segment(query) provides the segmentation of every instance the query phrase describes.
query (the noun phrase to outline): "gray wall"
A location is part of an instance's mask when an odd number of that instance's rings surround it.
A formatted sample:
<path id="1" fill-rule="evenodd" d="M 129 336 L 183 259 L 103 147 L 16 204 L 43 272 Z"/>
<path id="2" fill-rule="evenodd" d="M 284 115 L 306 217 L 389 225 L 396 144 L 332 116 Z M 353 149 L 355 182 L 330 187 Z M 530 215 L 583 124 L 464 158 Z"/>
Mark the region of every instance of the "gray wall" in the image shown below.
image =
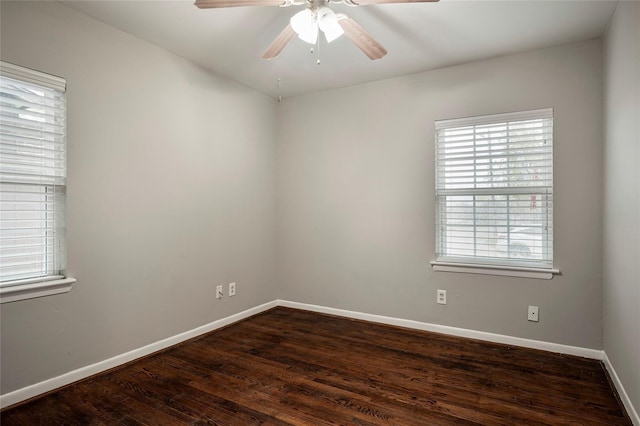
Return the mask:
<path id="1" fill-rule="evenodd" d="M 278 279 L 283 299 L 597 349 L 602 349 L 602 61 L 600 39 L 462 65 L 363 85 L 287 99 L 279 107 L 277 187 L 278 203 Z M 509 277 L 433 272 L 428 262 L 435 256 L 434 213 L 434 120 L 541 108 L 554 107 L 554 200 L 555 264 L 563 273 L 550 281 Z M 540 323 L 527 322 L 527 305 L 540 306 Z M 436 288 L 448 291 L 448 305 L 435 304 Z"/>
<path id="2" fill-rule="evenodd" d="M 79 280 L 68 294 L 1 305 L 2 394 L 142 346 L 277 298 L 598 349 L 602 349 L 603 199 L 602 54 L 599 40 L 514 55 L 373 83 L 289 99 L 276 106 L 271 98 L 209 73 L 165 51 L 58 4 L 1 1 L 1 59 L 68 78 L 69 119 L 68 248 L 70 274 Z M 433 272 L 428 263 L 434 257 L 433 120 L 548 107 L 555 108 L 555 263 L 563 272 L 552 281 Z M 617 218 L 623 213 L 638 236 L 638 203 L 617 208 L 638 181 L 638 129 L 627 121 L 628 99 L 638 116 L 638 98 L 630 98 L 627 84 L 638 86 L 622 58 L 634 49 L 629 18 L 619 12 L 607 37 L 607 109 L 606 196 L 612 203 L 605 216 L 607 258 L 605 283 L 606 349 L 638 407 L 638 339 L 627 338 L 638 330 L 638 241 Z M 217 303 L 214 298 L 214 286 L 237 281 L 238 296 Z M 540 305 L 540 323 L 526 322 L 526 306 Z M 448 306 L 435 305 L 435 289 L 448 289 Z"/>
<path id="3" fill-rule="evenodd" d="M 634 406 L 640 410 L 640 126 L 640 3 L 620 2 L 605 37 L 604 47 L 605 89 L 604 115 L 605 119 L 604 205 L 604 348 Z"/>
<path id="4" fill-rule="evenodd" d="M 78 281 L 67 294 L 1 305 L 1 393 L 5 393 L 114 356 L 275 299 L 275 102 L 269 97 L 209 73 L 172 54 L 56 3 L 1 2 L 1 59 L 68 78 L 68 270 Z M 215 285 L 237 281 L 238 295 L 218 303 L 214 298 Z"/>

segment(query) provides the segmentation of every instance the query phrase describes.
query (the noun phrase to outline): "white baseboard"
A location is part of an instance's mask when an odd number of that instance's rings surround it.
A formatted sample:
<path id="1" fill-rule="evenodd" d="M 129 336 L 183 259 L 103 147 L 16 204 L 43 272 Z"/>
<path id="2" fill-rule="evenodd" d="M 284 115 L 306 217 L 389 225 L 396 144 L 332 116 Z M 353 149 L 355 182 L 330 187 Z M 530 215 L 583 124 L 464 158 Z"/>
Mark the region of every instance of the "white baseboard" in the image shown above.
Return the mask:
<path id="1" fill-rule="evenodd" d="M 261 305 L 193 329 L 142 347 L 91 365 L 86 366 L 47 380 L 8 393 L 0 396 L 0 409 L 4 408 L 56 389 L 105 371 L 132 361 L 198 336 L 223 327 L 278 306 L 276 300 Z"/>
<path id="2" fill-rule="evenodd" d="M 409 320 L 351 311 L 314 305 L 282 300 L 278 300 L 278 306 L 287 307 L 328 314 L 367 321 L 444 334 L 481 340 L 485 341 L 529 348 L 599 360 L 603 360 L 603 351 L 548 342 L 521 338 L 479 331 Z"/>
<path id="3" fill-rule="evenodd" d="M 629 416 L 634 426 L 640 426 L 640 418 L 609 359 L 604 351 L 528 339 L 473 330 L 459 328 L 390 317 L 327 307 L 284 300 L 278 300 L 276 305 L 280 306 L 328 314 L 378 323 L 456 336 L 463 337 L 504 344 L 576 356 L 603 361 L 606 368 Z"/>
<path id="4" fill-rule="evenodd" d="M 199 327 L 108 359 L 20 389 L 0 396 L 0 409 L 4 408 L 67 385 L 132 361 L 198 336 L 223 327 L 278 306 L 293 308 L 379 323 L 487 341 L 584 357 L 604 361 L 625 406 L 635 425 L 640 426 L 638 415 L 633 406 L 610 362 L 603 351 L 521 338 L 479 331 L 365 313 L 283 300 L 275 300 Z"/>
<path id="5" fill-rule="evenodd" d="M 640 417 L 638 413 L 632 403 L 628 395 L 613 366 L 606 353 L 603 350 L 603 361 L 606 368 L 616 388 L 624 406 L 632 422 L 636 426 L 640 426 Z"/>

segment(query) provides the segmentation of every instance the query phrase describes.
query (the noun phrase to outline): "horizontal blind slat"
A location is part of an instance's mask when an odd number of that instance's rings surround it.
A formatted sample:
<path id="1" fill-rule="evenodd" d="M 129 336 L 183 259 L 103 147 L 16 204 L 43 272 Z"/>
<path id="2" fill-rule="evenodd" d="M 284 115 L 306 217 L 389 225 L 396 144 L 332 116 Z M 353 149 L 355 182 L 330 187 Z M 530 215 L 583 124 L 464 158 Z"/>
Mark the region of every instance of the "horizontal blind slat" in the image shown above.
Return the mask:
<path id="1" fill-rule="evenodd" d="M 40 122 L 32 120 L 26 120 L 14 117 L 0 116 L 0 125 L 8 130 L 15 129 L 16 132 L 35 133 L 45 133 L 55 135 L 60 135 L 64 134 L 64 126 L 57 123 Z"/>
<path id="2" fill-rule="evenodd" d="M 0 140 L 8 144 L 21 143 L 29 146 L 38 147 L 42 146 L 51 149 L 61 149 L 60 147 L 64 146 L 64 135 L 56 135 L 39 132 L 21 132 L 21 134 L 10 131 L 13 129 L 6 129 L 0 126 Z"/>
<path id="3" fill-rule="evenodd" d="M 53 103 L 49 104 L 42 102 L 31 102 L 27 99 L 23 99 L 18 96 L 12 97 L 2 96 L 4 97 L 0 97 L 0 109 L 11 108 L 21 112 L 26 109 L 32 111 L 38 111 L 39 113 L 57 117 L 65 117 L 65 112 L 63 108 L 63 103 L 59 101 L 54 101 Z M 1 89 L 5 93 L 9 93 L 6 91 Z"/>

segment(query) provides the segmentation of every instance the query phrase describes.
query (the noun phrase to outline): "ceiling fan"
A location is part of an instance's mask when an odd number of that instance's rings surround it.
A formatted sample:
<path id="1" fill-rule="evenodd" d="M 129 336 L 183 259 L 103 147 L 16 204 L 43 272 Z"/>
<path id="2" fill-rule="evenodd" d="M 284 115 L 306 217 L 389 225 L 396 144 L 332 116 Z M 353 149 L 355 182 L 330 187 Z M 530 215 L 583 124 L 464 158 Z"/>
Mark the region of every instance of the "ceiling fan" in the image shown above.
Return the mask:
<path id="1" fill-rule="evenodd" d="M 251 6 L 275 6 L 284 7 L 302 5 L 308 6 L 291 17 L 290 22 L 263 53 L 262 58 L 269 59 L 277 57 L 291 40 L 297 35 L 300 39 L 311 44 L 316 44 L 320 30 L 329 43 L 344 34 L 348 38 L 371 60 L 380 59 L 387 54 L 386 49 L 381 45 L 355 21 L 341 13 L 336 13 L 327 6 L 332 3 L 341 3 L 351 6 L 392 3 L 435 2 L 440 0 L 196 0 L 195 5 L 200 9 Z"/>

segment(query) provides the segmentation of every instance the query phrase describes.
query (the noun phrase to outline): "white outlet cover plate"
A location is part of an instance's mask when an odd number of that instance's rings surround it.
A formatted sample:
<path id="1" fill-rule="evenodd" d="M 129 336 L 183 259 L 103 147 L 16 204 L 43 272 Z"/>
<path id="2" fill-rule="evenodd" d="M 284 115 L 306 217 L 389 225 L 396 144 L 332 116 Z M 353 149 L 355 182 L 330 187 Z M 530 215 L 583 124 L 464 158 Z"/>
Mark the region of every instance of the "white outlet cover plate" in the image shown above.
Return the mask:
<path id="1" fill-rule="evenodd" d="M 529 321 L 538 322 L 539 320 L 539 307 L 535 306 L 529 306 L 528 309 L 528 319 Z"/>

